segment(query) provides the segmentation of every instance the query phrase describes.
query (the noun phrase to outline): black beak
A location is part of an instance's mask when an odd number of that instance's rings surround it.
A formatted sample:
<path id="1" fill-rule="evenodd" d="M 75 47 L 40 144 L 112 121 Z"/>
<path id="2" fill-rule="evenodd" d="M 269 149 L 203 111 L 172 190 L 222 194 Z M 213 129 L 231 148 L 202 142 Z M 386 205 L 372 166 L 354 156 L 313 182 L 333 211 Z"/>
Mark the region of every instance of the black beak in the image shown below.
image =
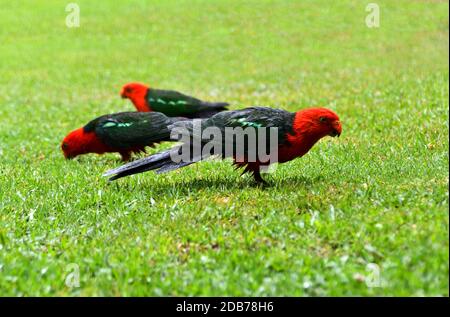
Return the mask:
<path id="1" fill-rule="evenodd" d="M 69 154 L 63 153 L 66 160 L 71 160 L 75 157 L 74 156 Z"/>
<path id="2" fill-rule="evenodd" d="M 333 130 L 330 135 L 330 136 L 335 137 L 339 137 L 341 133 L 339 131 L 335 130 Z"/>

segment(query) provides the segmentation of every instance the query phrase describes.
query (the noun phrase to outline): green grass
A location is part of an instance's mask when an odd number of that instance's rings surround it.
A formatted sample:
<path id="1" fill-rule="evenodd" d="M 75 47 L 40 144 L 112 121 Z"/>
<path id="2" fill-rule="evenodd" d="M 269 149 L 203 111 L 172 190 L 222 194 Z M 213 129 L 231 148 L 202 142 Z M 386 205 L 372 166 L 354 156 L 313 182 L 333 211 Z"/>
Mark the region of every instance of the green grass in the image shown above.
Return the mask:
<path id="1" fill-rule="evenodd" d="M 365 24 L 367 1 L 160 1 L 78 1 L 81 9 L 81 28 L 68 29 L 65 25 L 65 1 L 0 1 L 0 295 L 104 295 L 108 296 L 181 295 L 273 295 L 277 296 L 342 295 L 449 295 L 448 140 L 449 127 L 448 98 L 448 3 L 437 1 L 380 1 L 381 27 L 369 30 Z M 142 81 L 160 88 L 171 88 L 207 99 L 229 101 L 234 109 L 252 105 L 264 105 L 293 110 L 320 105 L 334 109 L 341 117 L 344 132 L 339 139 L 324 138 L 303 158 L 278 166 L 274 174 L 266 176 L 273 186 L 266 189 L 255 187 L 247 176 L 241 178 L 229 162 L 209 161 L 166 175 L 146 173 L 109 184 L 100 174 L 119 165 L 117 154 L 91 155 L 66 162 L 58 146 L 67 132 L 102 114 L 134 109 L 130 103 L 118 97 L 120 86 L 130 81 Z M 73 265 L 79 266 L 80 287 L 68 287 L 64 282 Z M 371 262 L 379 266 L 380 287 L 369 286 Z"/>

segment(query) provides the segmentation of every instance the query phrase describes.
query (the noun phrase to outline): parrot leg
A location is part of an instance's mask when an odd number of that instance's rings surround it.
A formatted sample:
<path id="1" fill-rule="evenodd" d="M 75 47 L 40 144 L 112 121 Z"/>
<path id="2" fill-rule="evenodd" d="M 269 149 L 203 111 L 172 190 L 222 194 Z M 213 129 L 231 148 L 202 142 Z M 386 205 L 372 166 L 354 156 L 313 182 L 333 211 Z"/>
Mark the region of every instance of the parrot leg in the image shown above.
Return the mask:
<path id="1" fill-rule="evenodd" d="M 259 170 L 258 169 L 253 171 L 253 176 L 256 182 L 261 185 L 266 186 L 269 184 L 262 178 Z"/>
<path id="2" fill-rule="evenodd" d="M 123 162 L 127 162 L 131 160 L 131 153 L 129 152 L 120 152 L 121 158 L 121 159 Z"/>

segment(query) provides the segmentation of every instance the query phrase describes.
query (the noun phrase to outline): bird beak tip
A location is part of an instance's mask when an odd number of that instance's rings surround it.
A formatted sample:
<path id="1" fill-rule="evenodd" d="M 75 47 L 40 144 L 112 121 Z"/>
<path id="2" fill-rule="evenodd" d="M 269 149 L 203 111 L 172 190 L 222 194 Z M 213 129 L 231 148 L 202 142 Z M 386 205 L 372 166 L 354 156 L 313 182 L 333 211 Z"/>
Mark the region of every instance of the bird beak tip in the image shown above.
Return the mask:
<path id="1" fill-rule="evenodd" d="M 336 130 L 335 130 L 333 131 L 329 134 L 329 135 L 333 137 L 340 137 L 341 134 L 342 133 Z"/>

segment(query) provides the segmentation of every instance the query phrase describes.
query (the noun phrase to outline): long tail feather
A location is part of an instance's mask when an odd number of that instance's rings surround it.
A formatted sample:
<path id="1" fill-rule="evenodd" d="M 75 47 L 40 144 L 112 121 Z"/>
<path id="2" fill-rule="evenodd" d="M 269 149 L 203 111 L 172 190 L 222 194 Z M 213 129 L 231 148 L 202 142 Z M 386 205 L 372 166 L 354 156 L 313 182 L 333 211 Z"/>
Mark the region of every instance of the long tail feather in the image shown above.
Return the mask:
<path id="1" fill-rule="evenodd" d="M 187 166 L 196 162 L 197 161 L 194 161 L 190 162 L 181 162 L 177 163 L 173 162 L 171 164 L 167 164 L 163 166 L 162 166 L 156 170 L 156 173 L 159 174 L 165 173 L 174 170 Z"/>
<path id="2" fill-rule="evenodd" d="M 172 162 L 170 153 L 178 147 L 169 150 L 146 157 L 129 163 L 114 169 L 110 170 L 103 174 L 103 176 L 109 176 L 114 175 L 109 179 L 110 181 L 118 179 L 127 176 L 144 172 L 160 168 L 166 165 L 170 165 Z"/>
<path id="3" fill-rule="evenodd" d="M 229 106 L 229 103 L 223 102 L 202 102 L 209 107 L 213 108 L 217 110 L 227 110 L 227 106 Z"/>

